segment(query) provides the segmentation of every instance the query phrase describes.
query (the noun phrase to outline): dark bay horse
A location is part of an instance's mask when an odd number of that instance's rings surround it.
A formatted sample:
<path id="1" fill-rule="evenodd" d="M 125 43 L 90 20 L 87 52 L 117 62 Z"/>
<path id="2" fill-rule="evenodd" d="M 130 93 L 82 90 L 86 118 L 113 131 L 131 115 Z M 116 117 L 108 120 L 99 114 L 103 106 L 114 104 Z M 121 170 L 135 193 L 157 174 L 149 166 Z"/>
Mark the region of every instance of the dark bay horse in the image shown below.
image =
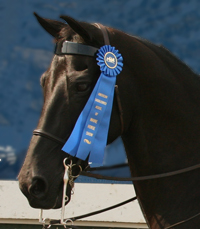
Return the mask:
<path id="1" fill-rule="evenodd" d="M 113 142 L 120 135 L 124 144 L 132 176 L 141 176 L 159 174 L 186 168 L 200 163 L 200 77 L 194 73 L 184 64 L 163 47 L 155 45 L 145 40 L 131 36 L 112 28 L 107 28 L 110 44 L 120 51 L 124 60 L 123 70 L 117 77 L 117 84 L 119 88 L 123 114 L 124 126 L 123 133 L 121 133 L 121 125 L 116 98 L 114 99 L 107 143 Z M 94 57 L 81 55 L 55 55 L 49 68 L 41 77 L 41 83 L 44 94 L 44 103 L 37 129 L 41 129 L 61 139 L 67 140 L 72 131 L 78 117 L 89 97 L 100 74 L 99 68 Z M 162 229 L 200 213 L 200 182 L 199 169 L 167 178 L 133 182 L 135 190 L 143 213 L 149 227 L 153 229 Z M 63 168 L 63 159 L 67 156 L 61 149 L 61 145 L 50 139 L 33 135 L 24 164 L 19 175 L 20 188 L 27 198 L 32 207 L 47 209 L 61 207 L 64 166 Z M 61 43 L 66 40 L 89 45 L 98 48 L 104 45 L 104 40 L 101 29 L 92 24 L 77 21 L 67 16 L 61 17 L 69 24 L 42 18 L 36 15 L 38 20 L 45 30 L 53 36 L 57 44 Z M 176 227 L 183 229 L 200 229 L 200 216 Z M 81 162 L 83 167 L 88 163 Z M 67 192 L 70 196 L 70 187 Z"/>

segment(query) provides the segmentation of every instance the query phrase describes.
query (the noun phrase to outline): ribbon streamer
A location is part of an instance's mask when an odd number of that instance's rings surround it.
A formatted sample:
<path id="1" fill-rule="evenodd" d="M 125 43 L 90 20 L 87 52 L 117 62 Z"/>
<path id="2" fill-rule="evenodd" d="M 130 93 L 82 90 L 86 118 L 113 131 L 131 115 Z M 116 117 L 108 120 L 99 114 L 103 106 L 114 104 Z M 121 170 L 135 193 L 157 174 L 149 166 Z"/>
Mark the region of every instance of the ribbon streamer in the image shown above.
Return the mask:
<path id="1" fill-rule="evenodd" d="M 114 88 L 116 80 L 116 76 L 122 71 L 123 63 L 122 64 L 123 59 L 120 53 L 113 47 L 109 45 L 105 45 L 98 50 L 97 57 L 98 65 L 100 66 L 101 74 L 86 104 L 78 119 L 72 132 L 69 138 L 63 147 L 62 150 L 67 153 L 83 160 L 86 160 L 88 156 L 92 167 L 95 166 L 101 166 L 103 162 L 104 152 L 105 147 L 107 142 L 107 138 L 113 102 L 114 92 Z"/>

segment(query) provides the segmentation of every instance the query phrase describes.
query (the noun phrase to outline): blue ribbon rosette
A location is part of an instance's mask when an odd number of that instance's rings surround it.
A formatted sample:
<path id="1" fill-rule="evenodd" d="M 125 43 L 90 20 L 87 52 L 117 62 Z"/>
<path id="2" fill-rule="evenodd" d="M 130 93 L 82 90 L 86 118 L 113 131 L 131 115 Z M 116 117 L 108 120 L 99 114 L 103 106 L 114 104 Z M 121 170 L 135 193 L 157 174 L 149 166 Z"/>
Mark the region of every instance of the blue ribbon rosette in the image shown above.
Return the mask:
<path id="1" fill-rule="evenodd" d="M 120 53 L 113 47 L 109 45 L 105 45 L 98 50 L 97 57 L 98 65 L 100 66 L 101 74 L 86 104 L 78 119 L 72 132 L 69 138 L 61 150 L 73 156 L 83 160 L 89 159 L 91 166 L 101 166 L 103 162 L 104 152 L 107 142 L 107 137 L 108 133 L 113 102 L 114 93 L 114 89 L 116 81 L 116 76 L 122 71 L 123 63 L 123 59 Z"/>

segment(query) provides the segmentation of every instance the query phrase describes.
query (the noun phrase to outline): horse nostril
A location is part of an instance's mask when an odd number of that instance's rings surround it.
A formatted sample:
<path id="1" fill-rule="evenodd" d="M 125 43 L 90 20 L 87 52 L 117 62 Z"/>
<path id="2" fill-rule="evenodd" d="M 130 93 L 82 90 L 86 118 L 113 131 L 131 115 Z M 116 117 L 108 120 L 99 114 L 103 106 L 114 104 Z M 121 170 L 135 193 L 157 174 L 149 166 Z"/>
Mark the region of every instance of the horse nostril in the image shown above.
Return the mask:
<path id="1" fill-rule="evenodd" d="M 35 177 L 32 179 L 32 183 L 29 187 L 29 193 L 33 196 L 37 198 L 41 198 L 44 197 L 48 189 L 47 183 L 45 179 L 41 177 Z"/>

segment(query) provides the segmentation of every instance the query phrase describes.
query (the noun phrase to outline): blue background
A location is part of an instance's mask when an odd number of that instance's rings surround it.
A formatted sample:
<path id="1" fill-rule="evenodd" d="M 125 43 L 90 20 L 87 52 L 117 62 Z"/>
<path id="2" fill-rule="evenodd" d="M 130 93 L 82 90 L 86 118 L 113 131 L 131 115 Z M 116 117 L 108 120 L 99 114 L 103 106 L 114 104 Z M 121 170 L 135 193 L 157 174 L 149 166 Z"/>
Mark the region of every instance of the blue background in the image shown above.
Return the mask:
<path id="1" fill-rule="evenodd" d="M 47 69 L 52 59 L 54 47 L 51 36 L 44 31 L 39 25 L 33 15 L 34 11 L 43 17 L 60 20 L 59 15 L 64 14 L 86 22 L 99 22 L 105 25 L 117 28 L 130 34 L 145 38 L 156 44 L 162 44 L 192 68 L 196 73 L 200 73 L 200 1 L 196 0 L 167 0 L 163 1 L 157 0 L 72 0 L 0 0 L 0 27 L 1 31 L 0 42 L 0 160 L 0 179 L 16 179 L 17 174 L 22 163 L 33 131 L 37 124 L 43 102 L 42 93 L 39 82 L 40 75 Z M 123 149 L 121 154 L 116 157 L 115 163 L 126 161 Z M 113 154 L 118 155 L 113 151 L 107 156 L 109 164 Z M 124 176 L 129 175 L 126 168 L 124 173 L 120 172 Z M 80 181 L 91 181 L 83 179 Z"/>

